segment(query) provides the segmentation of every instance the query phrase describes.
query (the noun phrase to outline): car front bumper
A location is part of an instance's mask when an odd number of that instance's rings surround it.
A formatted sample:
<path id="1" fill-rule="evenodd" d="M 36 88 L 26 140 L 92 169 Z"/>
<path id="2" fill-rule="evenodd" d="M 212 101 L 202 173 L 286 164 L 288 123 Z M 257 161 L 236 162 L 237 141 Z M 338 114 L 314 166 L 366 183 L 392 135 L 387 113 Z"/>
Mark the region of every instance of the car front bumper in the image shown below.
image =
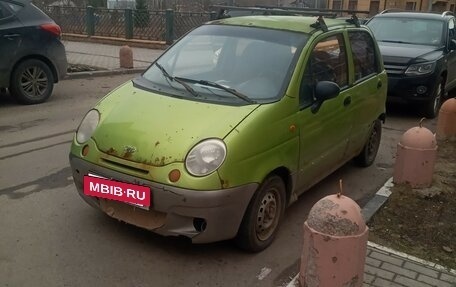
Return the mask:
<path id="1" fill-rule="evenodd" d="M 87 203 L 112 217 L 131 224 L 147 229 L 164 236 L 184 236 L 190 238 L 193 243 L 205 243 L 235 238 L 246 209 L 252 196 L 258 187 L 258 183 L 252 183 L 237 187 L 218 190 L 193 190 L 174 187 L 142 179 L 99 166 L 88 162 L 70 154 L 70 162 L 74 180 L 78 193 Z M 124 203 L 102 199 L 85 195 L 83 191 L 83 177 L 90 172 L 108 178 L 148 186 L 152 189 L 152 205 L 148 211 Z M 203 230 L 201 222 L 206 222 Z"/>
<path id="2" fill-rule="evenodd" d="M 388 75 L 388 101 L 417 102 L 429 101 L 433 94 L 438 80 L 437 73 L 433 73 L 425 76 L 422 76 Z M 426 90 L 422 92 L 423 88 Z"/>

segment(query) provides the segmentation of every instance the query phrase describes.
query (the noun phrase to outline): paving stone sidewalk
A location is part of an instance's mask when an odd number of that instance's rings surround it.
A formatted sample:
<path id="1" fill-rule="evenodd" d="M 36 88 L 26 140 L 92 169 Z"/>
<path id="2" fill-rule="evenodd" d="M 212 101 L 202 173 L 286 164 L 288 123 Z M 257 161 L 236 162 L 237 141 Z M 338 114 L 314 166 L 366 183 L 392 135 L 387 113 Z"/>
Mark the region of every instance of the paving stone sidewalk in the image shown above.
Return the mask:
<path id="1" fill-rule="evenodd" d="M 369 242 L 367 248 L 367 254 L 365 267 L 364 282 L 363 287 L 456 287 L 456 270 L 451 270 L 444 267 L 409 255 L 404 253 L 395 251 L 377 244 Z M 298 287 L 298 273 L 286 287 Z M 320 286 L 323 287 L 331 287 L 329 286 Z"/>
<path id="2" fill-rule="evenodd" d="M 76 64 L 87 65 L 109 70 L 119 69 L 119 51 L 122 46 L 104 44 L 83 42 L 79 42 L 63 40 L 62 42 L 65 46 L 68 62 L 71 64 Z M 144 68 L 148 67 L 150 63 L 163 53 L 163 50 L 132 47 L 133 52 L 134 68 Z"/>
<path id="3" fill-rule="evenodd" d="M 373 243 L 369 242 L 365 268 L 364 287 L 372 286 L 379 287 L 388 287 L 392 286 L 403 287 L 429 287 L 433 286 L 438 287 L 456 287 L 456 270 L 448 270 L 442 266 L 419 259 L 415 257 L 380 246 Z"/>

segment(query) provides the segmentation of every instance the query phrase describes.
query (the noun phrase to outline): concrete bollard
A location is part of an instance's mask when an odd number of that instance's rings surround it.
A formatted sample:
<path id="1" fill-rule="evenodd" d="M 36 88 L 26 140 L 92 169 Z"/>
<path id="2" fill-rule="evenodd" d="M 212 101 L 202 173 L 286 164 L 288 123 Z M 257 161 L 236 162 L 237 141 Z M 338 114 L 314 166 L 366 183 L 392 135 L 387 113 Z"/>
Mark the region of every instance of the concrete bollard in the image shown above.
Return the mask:
<path id="1" fill-rule="evenodd" d="M 420 127 L 414 127 L 405 132 L 397 146 L 396 158 L 393 175 L 393 182 L 398 184 L 403 183 L 408 183 L 413 188 L 421 188 L 431 186 L 434 169 L 437 153 L 437 144 L 434 134 L 426 128 L 422 127 L 420 122 Z"/>
<path id="2" fill-rule="evenodd" d="M 368 235 L 368 229 L 362 217 L 360 207 L 351 199 L 342 195 L 330 195 L 320 200 L 312 207 L 307 220 L 304 224 L 304 245 L 301 260 L 300 272 L 299 276 L 300 286 L 305 287 L 321 287 L 325 286 L 338 287 L 346 286 L 359 287 L 363 286 L 363 281 Z"/>
<path id="3" fill-rule="evenodd" d="M 132 50 L 129 46 L 125 45 L 120 48 L 119 54 L 120 68 L 125 68 L 129 69 L 133 68 L 133 54 Z"/>
<path id="4" fill-rule="evenodd" d="M 437 140 L 447 140 L 456 141 L 456 98 L 451 98 L 446 101 L 442 106 L 439 112 L 436 135 Z"/>

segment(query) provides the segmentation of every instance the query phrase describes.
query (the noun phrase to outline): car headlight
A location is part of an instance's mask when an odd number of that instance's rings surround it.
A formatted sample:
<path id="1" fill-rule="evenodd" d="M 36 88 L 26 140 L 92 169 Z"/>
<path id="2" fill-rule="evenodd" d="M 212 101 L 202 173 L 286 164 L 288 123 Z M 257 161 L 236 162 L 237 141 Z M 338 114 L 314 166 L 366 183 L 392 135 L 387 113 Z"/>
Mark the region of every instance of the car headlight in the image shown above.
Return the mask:
<path id="1" fill-rule="evenodd" d="M 76 138 L 77 142 L 81 144 L 87 142 L 85 141 L 89 140 L 98 125 L 100 117 L 99 113 L 97 110 L 91 109 L 85 116 L 81 122 L 77 130 L 76 134 Z"/>
<path id="2" fill-rule="evenodd" d="M 204 176 L 209 174 L 218 169 L 221 165 L 225 159 L 226 155 L 226 147 L 223 141 L 218 139 L 209 139 L 203 141 L 199 143 L 191 149 L 186 158 L 185 163 L 186 168 L 189 173 L 195 176 Z"/>
<path id="3" fill-rule="evenodd" d="M 427 63 L 413 64 L 408 67 L 405 73 L 407 75 L 423 75 L 428 74 L 433 72 L 436 65 L 436 63 L 434 62 L 429 62 Z"/>

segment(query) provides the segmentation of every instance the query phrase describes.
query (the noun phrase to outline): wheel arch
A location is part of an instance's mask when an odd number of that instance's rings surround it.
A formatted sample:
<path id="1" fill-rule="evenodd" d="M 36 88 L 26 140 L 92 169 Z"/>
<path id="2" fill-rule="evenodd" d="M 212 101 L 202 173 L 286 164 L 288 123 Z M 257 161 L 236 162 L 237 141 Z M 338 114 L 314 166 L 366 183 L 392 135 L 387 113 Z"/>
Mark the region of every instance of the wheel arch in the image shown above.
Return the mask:
<path id="1" fill-rule="evenodd" d="M 33 55 L 28 55 L 21 58 L 14 64 L 11 70 L 11 72 L 9 76 L 9 82 L 11 83 L 13 75 L 13 71 L 23 62 L 30 59 L 34 59 L 39 60 L 45 63 L 50 69 L 52 73 L 53 77 L 53 82 L 56 83 L 58 82 L 58 74 L 55 65 L 49 59 L 42 55 L 36 54 L 31 54 Z"/>
<path id="2" fill-rule="evenodd" d="M 275 175 L 281 178 L 285 186 L 286 196 L 285 206 L 289 206 L 288 205 L 290 201 L 293 189 L 293 185 L 294 183 L 293 178 L 289 169 L 283 166 L 281 166 L 271 171 L 264 179 L 272 175 Z"/>

